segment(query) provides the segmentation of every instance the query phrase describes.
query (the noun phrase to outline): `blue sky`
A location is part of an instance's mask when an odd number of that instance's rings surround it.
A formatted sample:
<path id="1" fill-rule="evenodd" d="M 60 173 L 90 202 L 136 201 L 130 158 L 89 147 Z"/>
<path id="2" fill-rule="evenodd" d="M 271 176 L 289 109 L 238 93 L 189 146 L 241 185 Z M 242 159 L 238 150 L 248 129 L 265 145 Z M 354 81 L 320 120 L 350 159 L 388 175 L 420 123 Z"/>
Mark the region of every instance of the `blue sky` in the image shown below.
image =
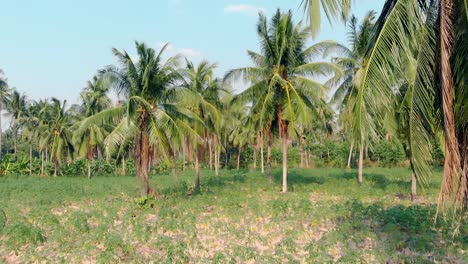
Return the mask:
<path id="1" fill-rule="evenodd" d="M 55 97 L 73 102 L 78 102 L 80 91 L 98 69 L 117 62 L 111 54 L 112 46 L 133 53 L 135 40 L 142 41 L 155 48 L 166 42 L 171 42 L 170 54 L 181 53 L 191 59 L 198 61 L 204 58 L 219 64 L 218 75 L 222 76 L 228 69 L 249 65 L 246 49 L 257 50 L 258 41 L 255 32 L 258 11 L 262 10 L 269 16 L 279 7 L 283 10 L 292 9 L 297 20 L 302 19 L 302 10 L 298 8 L 301 0 L 130 0 L 44 0 L 40 1 L 28 0 L 0 0 L 0 23 L 1 27 L 0 48 L 0 67 L 5 73 L 10 85 L 25 93 L 32 99 Z M 318 40 L 332 39 L 341 42 L 346 42 L 345 27 L 338 22 L 331 26 L 324 20 L 321 33 Z M 360 17 L 371 9 L 379 11 L 383 5 L 384 0 L 356 0 L 352 12 Z"/>

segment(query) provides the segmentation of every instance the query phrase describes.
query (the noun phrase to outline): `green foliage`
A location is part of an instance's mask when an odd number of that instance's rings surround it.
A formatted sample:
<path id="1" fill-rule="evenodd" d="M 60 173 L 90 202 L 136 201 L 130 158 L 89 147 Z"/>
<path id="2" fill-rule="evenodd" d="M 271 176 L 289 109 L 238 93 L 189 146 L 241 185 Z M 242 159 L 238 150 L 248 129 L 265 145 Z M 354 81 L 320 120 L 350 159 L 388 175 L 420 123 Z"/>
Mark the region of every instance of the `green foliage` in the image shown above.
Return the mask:
<path id="1" fill-rule="evenodd" d="M 376 146 L 373 152 L 373 158 L 379 161 L 380 164 L 387 167 L 392 166 L 401 165 L 406 159 L 405 152 L 401 143 L 397 140 L 393 140 L 387 141 L 388 140 L 383 140 Z"/>
<path id="2" fill-rule="evenodd" d="M 7 243 L 11 246 L 19 247 L 25 245 L 32 243 L 33 244 L 41 243 L 46 241 L 46 237 L 44 236 L 43 231 L 39 228 L 35 226 L 25 223 L 16 223 L 9 225 L 7 225 L 4 232 L 7 238 Z"/>

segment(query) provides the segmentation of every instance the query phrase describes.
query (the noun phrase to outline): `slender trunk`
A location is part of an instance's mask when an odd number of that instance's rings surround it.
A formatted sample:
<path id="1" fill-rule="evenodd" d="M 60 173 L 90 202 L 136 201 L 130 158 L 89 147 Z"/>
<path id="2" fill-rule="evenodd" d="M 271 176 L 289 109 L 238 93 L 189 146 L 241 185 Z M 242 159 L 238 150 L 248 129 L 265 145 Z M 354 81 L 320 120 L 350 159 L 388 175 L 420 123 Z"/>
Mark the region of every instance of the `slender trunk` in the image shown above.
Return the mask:
<path id="1" fill-rule="evenodd" d="M 283 159 L 282 163 L 283 167 L 282 176 L 283 183 L 282 190 L 283 193 L 286 193 L 288 189 L 287 186 L 287 147 L 288 139 L 287 132 L 283 130 L 282 133 L 281 138 L 282 136 L 282 159 Z"/>
<path id="2" fill-rule="evenodd" d="M 186 161 L 186 144 L 184 143 L 182 147 L 182 156 L 183 162 L 182 171 L 185 171 Z M 185 142 L 185 139 L 184 140 Z"/>
<path id="3" fill-rule="evenodd" d="M 14 145 L 14 158 L 16 162 L 17 160 L 17 145 L 18 135 L 18 131 L 17 124 L 15 124 L 19 121 L 15 120 L 13 126 Z"/>
<path id="4" fill-rule="evenodd" d="M 177 183 L 179 182 L 179 176 L 178 161 L 177 154 L 175 150 L 173 153 L 173 162 L 174 176 Z"/>
<path id="5" fill-rule="evenodd" d="M 348 159 L 347 166 L 348 169 L 352 167 L 351 166 L 352 153 L 354 145 L 354 141 L 352 141 L 350 148 Z"/>
<path id="6" fill-rule="evenodd" d="M 54 176 L 56 177 L 58 173 L 58 161 L 54 160 Z"/>
<path id="7" fill-rule="evenodd" d="M 209 169 L 212 170 L 213 166 L 213 161 L 212 146 L 212 142 L 209 136 L 207 138 L 208 143 L 209 159 Z"/>
<path id="8" fill-rule="evenodd" d="M 237 170 L 241 169 L 240 168 L 240 163 L 241 149 L 239 148 L 237 155 Z"/>
<path id="9" fill-rule="evenodd" d="M 44 176 L 44 162 L 45 156 L 44 158 L 45 154 L 44 151 L 41 151 L 41 176 Z"/>
<path id="10" fill-rule="evenodd" d="M 198 151 L 197 149 L 195 156 L 195 168 L 196 172 L 195 187 L 195 191 L 199 192 L 200 190 L 200 184 L 201 186 L 200 179 L 200 172 L 199 155 Z"/>
<path id="11" fill-rule="evenodd" d="M 414 201 L 417 197 L 417 180 L 414 172 L 412 172 L 411 183 L 411 200 Z"/>
<path id="12" fill-rule="evenodd" d="M 267 134 L 267 160 L 268 174 L 269 182 L 271 183 L 273 182 L 272 177 L 272 156 L 271 158 L 272 150 L 271 152 L 272 144 L 271 131 L 268 131 Z"/>
<path id="13" fill-rule="evenodd" d="M 363 181 L 363 160 L 364 148 L 364 144 L 361 143 L 360 147 L 359 156 L 358 173 L 358 183 L 361 185 Z"/>
<path id="14" fill-rule="evenodd" d="M 126 161 L 124 156 L 122 156 L 122 175 L 125 176 L 126 174 Z"/>
<path id="15" fill-rule="evenodd" d="M 29 175 L 32 176 L 32 145 L 30 142 L 29 151 Z"/>
<path id="16" fill-rule="evenodd" d="M 300 168 L 304 168 L 305 160 L 304 144 L 304 140 L 302 134 L 299 140 L 300 146 Z"/>
<path id="17" fill-rule="evenodd" d="M 217 146 L 214 150 L 215 158 L 215 176 L 219 176 L 219 154 L 220 154 L 218 150 L 218 148 Z"/>
<path id="18" fill-rule="evenodd" d="M 264 151 L 263 144 L 264 146 L 263 141 L 263 134 L 261 130 L 260 133 L 260 151 L 261 167 L 261 173 L 263 174 L 265 173 L 264 162 L 264 153 L 263 153 Z"/>
<path id="19" fill-rule="evenodd" d="M 88 174 L 87 175 L 89 180 L 91 177 L 91 167 L 92 161 L 90 157 L 88 157 L 88 163 L 87 161 L 88 165 L 87 163 L 88 170 Z"/>
<path id="20" fill-rule="evenodd" d="M 254 147 L 253 152 L 253 171 L 256 171 L 257 163 L 257 158 L 258 148 L 258 144 Z"/>

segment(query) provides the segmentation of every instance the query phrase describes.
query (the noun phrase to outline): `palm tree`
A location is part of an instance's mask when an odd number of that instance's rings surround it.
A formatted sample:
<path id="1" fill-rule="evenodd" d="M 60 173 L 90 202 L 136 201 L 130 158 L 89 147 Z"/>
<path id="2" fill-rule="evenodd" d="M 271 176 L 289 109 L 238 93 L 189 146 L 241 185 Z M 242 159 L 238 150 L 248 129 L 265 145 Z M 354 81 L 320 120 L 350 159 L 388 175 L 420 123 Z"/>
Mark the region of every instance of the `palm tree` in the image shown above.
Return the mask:
<path id="1" fill-rule="evenodd" d="M 340 114 L 339 121 L 341 121 L 342 129 L 347 131 L 353 129 L 353 110 L 356 106 L 358 93 L 357 92 L 360 85 L 361 77 L 366 65 L 368 51 L 375 31 L 375 11 L 369 11 L 364 17 L 360 25 L 354 15 L 350 17 L 348 28 L 348 38 L 351 49 L 337 43 L 332 49 L 325 51 L 325 53 L 332 52 L 338 53 L 343 56 L 334 57 L 333 61 L 343 69 L 344 75 L 331 79 L 326 85 L 336 89 L 331 99 L 331 103 L 336 106 Z M 364 147 L 365 143 L 358 142 L 359 148 L 358 177 L 358 183 L 362 185 Z M 348 160 L 348 168 L 350 165 L 350 161 L 353 147 L 356 140 L 352 137 L 350 153 Z"/>
<path id="2" fill-rule="evenodd" d="M 91 165 L 97 150 L 98 158 L 100 158 L 101 147 L 108 133 L 111 129 L 111 124 L 107 124 L 105 125 L 94 125 L 90 126 L 85 130 L 81 129 L 74 132 L 73 137 L 73 142 L 77 149 L 78 157 L 87 158 L 88 162 L 88 178 L 91 178 Z M 84 113 L 85 117 L 89 117 L 111 107 L 111 101 L 107 94 L 109 92 L 110 86 L 105 84 L 102 76 L 94 76 L 92 81 L 88 81 L 88 85 L 84 89 L 81 94 L 82 106 L 84 109 Z"/>
<path id="3" fill-rule="evenodd" d="M 51 98 L 52 102 L 40 111 L 47 111 L 48 121 L 37 127 L 37 134 L 39 138 L 39 144 L 41 149 L 47 149 L 49 153 L 50 158 L 54 164 L 54 176 L 57 176 L 59 172 L 59 165 L 68 158 L 72 157 L 74 151 L 74 147 L 72 143 L 72 131 L 74 130 L 73 126 L 76 122 L 77 118 L 73 108 L 66 109 L 66 100 L 62 102 L 55 98 Z"/>
<path id="4" fill-rule="evenodd" d="M 255 66 L 232 70 L 226 74 L 225 80 L 241 77 L 246 81 L 254 83 L 250 87 L 236 97 L 236 100 L 253 102 L 251 114 L 259 115 L 262 125 L 267 127 L 266 132 L 268 147 L 272 144 L 271 135 L 276 127 L 281 141 L 283 157 L 283 192 L 287 192 L 287 148 L 289 137 L 289 126 L 291 122 L 300 123 L 310 122 L 314 115 L 314 106 L 320 99 L 324 88 L 322 84 L 309 78 L 321 75 L 326 75 L 341 71 L 333 63 L 319 62 L 311 62 L 320 46 L 305 47 L 306 41 L 309 36 L 308 30 L 302 29 L 300 24 L 294 26 L 291 12 L 283 13 L 278 10 L 271 20 L 269 28 L 265 15 L 260 14 L 257 30 L 261 45 L 261 53 L 247 51 Z M 267 157 L 270 162 L 271 157 Z"/>
<path id="5" fill-rule="evenodd" d="M 340 18 L 343 22 L 347 21 L 348 15 L 350 11 L 351 5 L 351 0 L 302 0 L 301 5 L 304 9 L 304 11 L 308 16 L 310 26 L 313 39 L 317 36 L 320 30 L 321 26 L 321 16 L 322 12 L 325 13 L 329 21 L 333 19 Z"/>
<path id="6" fill-rule="evenodd" d="M 434 127 L 442 127 L 445 138 L 445 154 L 444 173 L 438 205 L 450 204 L 458 212 L 464 213 L 468 207 L 468 160 L 467 149 L 468 119 L 466 102 L 468 98 L 466 83 L 468 63 L 466 57 L 468 46 L 466 41 L 468 13 L 467 1 L 461 0 L 431 0 L 425 1 L 403 0 L 386 0 L 376 24 L 376 31 L 358 87 L 354 123 L 355 136 L 362 145 L 365 135 L 374 134 L 383 118 L 381 107 L 390 108 L 394 96 L 393 89 L 398 69 L 388 58 L 405 56 L 406 51 L 405 46 L 407 41 L 419 43 L 415 70 L 416 74 L 413 90 L 414 111 L 410 122 L 415 131 L 413 143 L 416 148 L 412 148 L 412 156 L 417 179 L 422 180 L 428 176 L 423 168 L 429 165 L 425 156 L 426 149 L 419 151 L 421 146 L 430 146 Z M 379 97 L 379 101 L 372 100 Z"/>
<path id="7" fill-rule="evenodd" d="M 13 134 L 14 144 L 14 155 L 16 161 L 17 159 L 17 153 L 18 137 L 20 128 L 20 121 L 26 110 L 27 104 L 26 95 L 20 93 L 16 90 L 14 90 L 7 99 L 6 106 L 7 106 L 7 110 L 11 117 L 11 125 Z"/>
<path id="8" fill-rule="evenodd" d="M 200 160 L 202 157 L 202 153 L 208 150 L 209 156 L 209 165 L 212 169 L 214 142 L 219 131 L 220 123 L 219 104 L 220 93 L 222 90 L 217 79 L 214 78 L 214 71 L 217 66 L 216 64 L 211 64 L 207 61 L 202 61 L 197 67 L 190 61 L 186 60 L 187 65 L 185 71 L 181 72 L 184 81 L 183 86 L 189 91 L 188 102 L 182 104 L 186 106 L 204 122 L 202 123 L 196 120 L 193 126 L 198 135 L 200 135 L 205 143 L 205 147 L 196 143 L 195 150 L 196 180 L 195 189 L 199 191 L 200 185 Z"/>
<path id="9" fill-rule="evenodd" d="M 149 187 L 148 175 L 150 163 L 150 145 L 166 150 L 163 154 L 167 153 L 171 138 L 178 137 L 184 134 L 189 136 L 193 134 L 193 129 L 185 122 L 191 114 L 186 110 L 181 108 L 173 102 L 180 93 L 180 89 L 175 88 L 175 84 L 180 80 L 180 75 L 175 68 L 178 62 L 178 57 L 172 57 L 163 63 L 162 55 L 168 44 L 163 47 L 158 53 L 153 49 L 148 47 L 143 43 L 136 42 L 136 47 L 138 59 L 135 63 L 127 52 L 113 48 L 113 52 L 120 62 L 121 67 L 109 66 L 102 73 L 106 79 L 110 81 L 119 94 L 126 97 L 126 102 L 120 106 L 102 111 L 84 120 L 79 126 L 79 130 L 85 130 L 93 125 L 100 125 L 119 122 L 115 128 L 104 141 L 108 154 L 132 137 L 134 150 L 133 155 L 137 177 L 142 186 L 142 195 L 157 195 L 155 191 Z"/>
<path id="10" fill-rule="evenodd" d="M 10 95 L 11 90 L 10 89 L 8 86 L 7 79 L 3 76 L 3 72 L 0 68 L 0 160 L 2 157 L 2 115 L 3 105 L 6 104 L 7 100 Z"/>

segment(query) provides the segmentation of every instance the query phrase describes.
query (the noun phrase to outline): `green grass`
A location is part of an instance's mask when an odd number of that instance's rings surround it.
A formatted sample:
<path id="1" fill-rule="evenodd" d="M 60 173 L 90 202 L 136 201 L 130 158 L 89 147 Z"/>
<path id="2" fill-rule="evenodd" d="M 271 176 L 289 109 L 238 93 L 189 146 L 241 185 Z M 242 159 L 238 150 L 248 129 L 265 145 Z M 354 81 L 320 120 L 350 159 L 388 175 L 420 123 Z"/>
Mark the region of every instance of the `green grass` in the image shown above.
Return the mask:
<path id="1" fill-rule="evenodd" d="M 280 171 L 274 171 L 275 183 L 271 184 L 259 173 L 244 171 L 223 171 L 221 177 L 215 177 L 211 171 L 203 171 L 201 194 L 187 195 L 192 188 L 193 172 L 184 172 L 178 184 L 170 174 L 151 177 L 152 186 L 156 187 L 162 197 L 155 200 L 140 197 L 134 177 L 97 177 L 90 180 L 80 177 L 41 178 L 21 176 L 0 177 L 0 262 L 36 262 L 47 261 L 72 263 L 89 261 L 103 263 L 127 262 L 184 263 L 232 263 L 245 262 L 268 263 L 294 262 L 321 263 L 333 262 L 352 263 L 383 263 L 387 261 L 408 263 L 463 262 L 467 259 L 468 225 L 459 227 L 459 232 L 454 235 L 455 224 L 443 218 L 434 223 L 437 197 L 441 175 L 438 171 L 427 188 L 419 191 L 419 199 L 415 202 L 409 201 L 410 173 L 407 169 L 366 168 L 363 186 L 357 186 L 355 172 L 336 169 L 292 169 L 289 175 L 290 193 L 280 194 Z"/>

